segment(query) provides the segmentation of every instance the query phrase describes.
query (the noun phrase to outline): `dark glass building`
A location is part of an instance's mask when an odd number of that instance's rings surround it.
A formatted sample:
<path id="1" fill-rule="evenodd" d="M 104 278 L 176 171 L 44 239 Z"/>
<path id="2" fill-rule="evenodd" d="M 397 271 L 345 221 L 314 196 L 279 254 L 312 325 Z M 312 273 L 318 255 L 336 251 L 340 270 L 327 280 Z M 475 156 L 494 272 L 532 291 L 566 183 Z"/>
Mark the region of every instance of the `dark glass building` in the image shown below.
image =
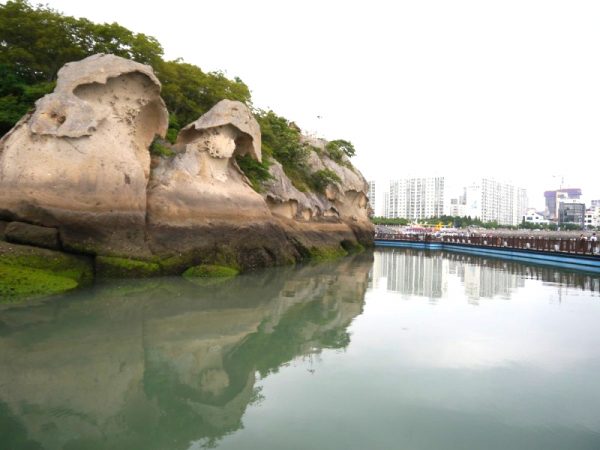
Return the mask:
<path id="1" fill-rule="evenodd" d="M 584 203 L 572 202 L 574 203 L 565 202 L 561 202 L 559 206 L 559 225 L 570 223 L 576 224 L 583 227 L 585 218 L 585 213 L 586 211 Z"/>

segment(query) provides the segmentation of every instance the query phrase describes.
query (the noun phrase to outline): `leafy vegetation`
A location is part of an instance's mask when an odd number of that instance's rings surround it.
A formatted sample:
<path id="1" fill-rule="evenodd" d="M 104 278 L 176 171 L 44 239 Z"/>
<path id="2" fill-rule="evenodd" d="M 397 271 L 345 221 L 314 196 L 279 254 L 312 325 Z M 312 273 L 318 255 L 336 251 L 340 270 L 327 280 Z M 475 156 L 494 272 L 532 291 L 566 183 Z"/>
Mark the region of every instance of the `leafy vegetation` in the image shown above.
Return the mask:
<path id="1" fill-rule="evenodd" d="M 482 227 L 488 229 L 501 228 L 510 228 L 510 226 L 502 225 L 502 226 L 496 221 L 485 222 L 477 218 L 473 218 L 470 216 L 453 216 L 443 215 L 430 218 L 422 222 L 434 226 L 438 224 L 447 225 L 457 228 L 462 228 L 470 226 Z"/>
<path id="2" fill-rule="evenodd" d="M 222 99 L 238 100 L 252 108 L 250 89 L 240 78 L 229 79 L 221 72 L 204 72 L 201 68 L 178 59 L 170 61 L 163 60 L 163 48 L 155 38 L 141 33 L 135 33 L 115 23 L 96 24 L 86 19 L 66 16 L 42 4 L 34 6 L 26 0 L 11 0 L 0 6 L 0 136 L 9 131 L 19 119 L 31 109 L 36 100 L 54 89 L 58 71 L 66 62 L 79 60 L 97 53 L 110 53 L 152 66 L 162 84 L 161 94 L 170 112 L 167 141 L 174 143 L 180 128 L 195 120 Z M 322 187 L 325 180 L 323 174 L 313 177 L 307 165 L 309 154 L 317 149 L 301 141 L 300 130 L 294 123 L 270 111 L 256 110 L 255 115 L 261 127 L 264 159 L 262 163 L 253 163 L 248 159 L 238 159 L 238 163 L 256 190 L 260 190 L 262 183 L 268 179 L 268 169 L 272 159 L 279 161 L 288 177 L 299 190 L 307 191 Z M 337 162 L 345 165 L 344 156 L 352 157 L 356 151 L 349 141 L 337 140 L 327 144 L 326 153 Z M 152 145 L 154 153 L 167 156 L 170 150 L 166 146 Z"/>
<path id="3" fill-rule="evenodd" d="M 109 53 L 152 66 L 163 85 L 162 96 L 172 116 L 169 134 L 172 138 L 180 126 L 195 120 L 221 99 L 226 98 L 250 104 L 250 90 L 238 77 L 230 81 L 222 72 L 205 73 L 198 67 L 178 60 L 163 61 L 163 48 L 155 38 L 141 33 L 135 33 L 117 24 L 96 24 L 86 19 L 65 16 L 43 4 L 34 6 L 24 0 L 14 0 L 0 6 L 0 135 L 6 133 L 27 110 L 32 107 L 35 100 L 53 90 L 58 71 L 66 62 L 79 60 L 97 53 Z"/>
<path id="4" fill-rule="evenodd" d="M 355 150 L 354 146 L 350 142 L 340 139 L 331 141 L 326 145 L 325 149 L 331 158 L 335 161 L 342 164 L 344 160 L 344 156 L 349 157 L 353 157 L 355 154 Z"/>
<path id="5" fill-rule="evenodd" d="M 383 225 L 400 226 L 404 226 L 409 224 L 411 222 L 407 219 L 401 218 L 388 218 L 380 216 L 375 216 L 371 218 L 371 222 L 376 225 Z"/>
<path id="6" fill-rule="evenodd" d="M 268 164 L 268 159 L 272 157 L 281 163 L 284 171 L 296 188 L 304 192 L 310 190 L 310 173 L 307 163 L 310 150 L 309 146 L 301 142 L 301 133 L 297 126 L 283 117 L 279 116 L 272 111 L 261 111 L 256 112 L 255 116 L 261 128 L 262 139 L 263 165 Z"/>
<path id="7" fill-rule="evenodd" d="M 315 172 L 311 174 L 311 184 L 316 192 L 324 193 L 328 185 L 341 182 L 341 180 L 336 173 L 329 169 L 323 169 Z"/>
<path id="8" fill-rule="evenodd" d="M 421 220 L 418 223 L 423 226 L 435 226 L 439 224 L 456 228 L 462 228 L 472 226 L 480 227 L 488 229 L 501 228 L 515 228 L 513 227 L 504 225 L 500 225 L 497 221 L 484 222 L 477 218 L 454 216 L 444 215 Z M 370 220 L 377 225 L 397 225 L 402 226 L 409 225 L 411 221 L 404 218 L 394 218 L 374 217 Z"/>
<path id="9" fill-rule="evenodd" d="M 193 121 L 206 112 L 220 100 L 225 99 L 236 100 L 251 105 L 251 96 L 249 88 L 239 78 L 229 79 L 221 72 L 214 72 L 206 73 L 196 66 L 177 59 L 173 61 L 159 61 L 154 67 L 156 73 L 162 84 L 161 94 L 171 114 L 168 135 L 175 136 L 180 127 Z"/>
<path id="10" fill-rule="evenodd" d="M 254 190 L 258 192 L 262 192 L 262 183 L 272 178 L 268 169 L 270 158 L 264 157 L 262 163 L 257 161 L 248 154 L 243 156 L 236 156 L 236 162 L 240 168 L 249 179 Z"/>
<path id="11" fill-rule="evenodd" d="M 150 152 L 152 155 L 169 158 L 175 155 L 175 152 L 165 144 L 165 143 L 158 135 L 153 141 L 150 146 Z"/>
<path id="12" fill-rule="evenodd" d="M 479 227 L 487 229 L 494 229 L 498 228 L 509 229 L 534 229 L 554 231 L 559 230 L 568 231 L 581 230 L 581 226 L 571 223 L 567 223 L 559 226 L 555 223 L 545 224 L 537 224 L 529 223 L 524 221 L 517 226 L 501 225 L 496 221 L 484 222 L 477 218 L 473 218 L 469 216 L 452 216 L 445 215 L 431 218 L 418 221 L 419 225 L 426 226 L 435 226 L 439 224 L 450 226 L 456 228 L 465 228 L 471 226 Z M 371 218 L 372 223 L 376 225 L 405 226 L 411 224 L 410 220 L 402 218 L 388 218 L 376 216 Z"/>

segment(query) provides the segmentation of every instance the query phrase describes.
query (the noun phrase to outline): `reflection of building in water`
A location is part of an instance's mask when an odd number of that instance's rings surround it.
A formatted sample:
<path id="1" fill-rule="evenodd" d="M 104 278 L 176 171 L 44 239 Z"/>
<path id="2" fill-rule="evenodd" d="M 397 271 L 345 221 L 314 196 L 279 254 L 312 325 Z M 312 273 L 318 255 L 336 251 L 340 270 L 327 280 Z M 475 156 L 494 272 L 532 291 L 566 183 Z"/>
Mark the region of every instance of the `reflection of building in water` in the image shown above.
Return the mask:
<path id="1" fill-rule="evenodd" d="M 474 264 L 455 259 L 451 261 L 450 265 L 454 266 L 456 273 L 460 278 L 464 286 L 465 293 L 470 303 L 477 303 L 480 298 L 492 298 L 498 296 L 508 299 L 514 289 L 524 286 L 524 278 L 516 273 L 505 270 L 495 267 L 485 266 L 485 260 L 479 260 L 480 264 Z"/>
<path id="2" fill-rule="evenodd" d="M 564 270 L 552 266 L 530 265 L 515 261 L 444 252 L 445 256 L 451 260 L 451 269 L 461 276 L 466 286 L 470 284 L 472 297 L 490 297 L 496 295 L 503 295 L 507 299 L 514 288 L 523 287 L 526 279 L 537 280 L 549 285 L 557 285 L 560 289 L 565 288 L 570 289 L 575 288 L 590 292 L 600 292 L 600 275 L 588 273 L 577 270 Z M 478 282 L 476 277 L 460 273 L 467 267 L 477 267 L 481 269 Z M 488 273 L 494 275 L 483 275 L 484 270 Z M 496 273 L 504 274 L 498 278 Z"/>
<path id="3" fill-rule="evenodd" d="M 444 251 L 425 251 L 421 250 L 385 248 L 376 252 L 370 277 L 371 287 L 434 299 L 446 295 L 448 282 L 454 276 L 459 279 L 464 287 L 465 295 L 470 303 L 477 304 L 480 298 L 491 298 L 499 296 L 508 300 L 514 290 L 523 287 L 526 279 L 538 280 L 551 285 L 555 285 L 560 289 L 566 288 L 570 289 L 574 288 L 589 292 L 600 292 L 600 276 L 579 271 L 562 270 L 551 266 L 528 265 L 520 262 Z"/>
<path id="4" fill-rule="evenodd" d="M 439 298 L 446 295 L 448 282 L 450 275 L 455 275 L 460 279 L 464 287 L 465 293 L 470 302 L 477 303 L 479 298 L 490 298 L 498 296 L 509 298 L 513 290 L 524 286 L 525 277 L 516 267 L 528 267 L 518 264 L 495 260 L 491 261 L 480 257 L 444 252 L 434 252 L 410 249 L 384 249 L 376 253 L 372 274 L 372 286 L 376 288 L 384 288 L 407 295 L 414 295 L 432 298 Z"/>
<path id="5" fill-rule="evenodd" d="M 400 250 L 390 249 L 376 254 L 373 270 L 374 287 L 380 287 L 383 281 L 388 290 L 399 292 L 406 295 L 414 295 L 432 298 L 441 298 L 447 290 L 448 262 L 438 251 L 433 253 L 406 249 Z"/>

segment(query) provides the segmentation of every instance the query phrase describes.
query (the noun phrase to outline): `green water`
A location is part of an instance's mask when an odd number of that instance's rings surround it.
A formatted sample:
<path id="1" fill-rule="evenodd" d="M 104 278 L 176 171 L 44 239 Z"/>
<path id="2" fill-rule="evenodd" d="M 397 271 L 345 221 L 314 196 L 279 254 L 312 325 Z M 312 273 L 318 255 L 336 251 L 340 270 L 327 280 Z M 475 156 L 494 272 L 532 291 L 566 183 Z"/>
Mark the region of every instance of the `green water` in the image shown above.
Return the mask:
<path id="1" fill-rule="evenodd" d="M 600 276 L 447 253 L 387 249 L 334 262 L 302 267 L 270 269 L 225 280 L 195 284 L 180 278 L 140 281 L 115 281 L 49 300 L 0 309 L 0 449 L 95 449 L 356 449 L 549 450 L 600 449 Z"/>

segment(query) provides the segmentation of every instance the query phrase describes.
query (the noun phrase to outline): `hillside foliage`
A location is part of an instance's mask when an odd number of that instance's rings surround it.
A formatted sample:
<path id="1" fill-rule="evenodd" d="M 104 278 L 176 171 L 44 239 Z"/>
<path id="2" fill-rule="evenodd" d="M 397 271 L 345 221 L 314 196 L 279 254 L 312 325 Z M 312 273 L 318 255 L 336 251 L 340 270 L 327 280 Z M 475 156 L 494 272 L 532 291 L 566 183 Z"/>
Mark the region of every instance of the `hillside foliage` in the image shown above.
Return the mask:
<path id="1" fill-rule="evenodd" d="M 170 61 L 163 60 L 163 48 L 155 38 L 141 33 L 135 33 L 116 23 L 96 24 L 86 19 L 67 16 L 45 5 L 33 5 L 25 0 L 11 0 L 0 6 L 0 136 L 8 132 L 23 115 L 33 107 L 35 101 L 54 89 L 58 71 L 67 62 L 79 60 L 97 53 L 110 53 L 152 66 L 162 85 L 161 94 L 170 113 L 168 140 L 174 142 L 180 128 L 195 120 L 222 99 L 238 100 L 252 108 L 251 91 L 240 78 L 229 79 L 223 72 L 206 72 L 197 66 L 178 59 Z M 321 175 L 316 182 L 307 167 L 307 159 L 312 148 L 301 142 L 300 130 L 294 123 L 270 111 L 255 110 L 255 115 L 261 127 L 264 159 L 263 163 L 254 163 L 244 160 L 237 160 L 256 190 L 269 178 L 268 169 L 272 159 L 278 160 L 296 187 L 303 191 L 316 189 L 325 179 Z M 347 141 L 339 140 L 331 142 L 328 151 L 333 160 L 341 161 L 343 156 L 354 155 L 354 147 Z"/>

